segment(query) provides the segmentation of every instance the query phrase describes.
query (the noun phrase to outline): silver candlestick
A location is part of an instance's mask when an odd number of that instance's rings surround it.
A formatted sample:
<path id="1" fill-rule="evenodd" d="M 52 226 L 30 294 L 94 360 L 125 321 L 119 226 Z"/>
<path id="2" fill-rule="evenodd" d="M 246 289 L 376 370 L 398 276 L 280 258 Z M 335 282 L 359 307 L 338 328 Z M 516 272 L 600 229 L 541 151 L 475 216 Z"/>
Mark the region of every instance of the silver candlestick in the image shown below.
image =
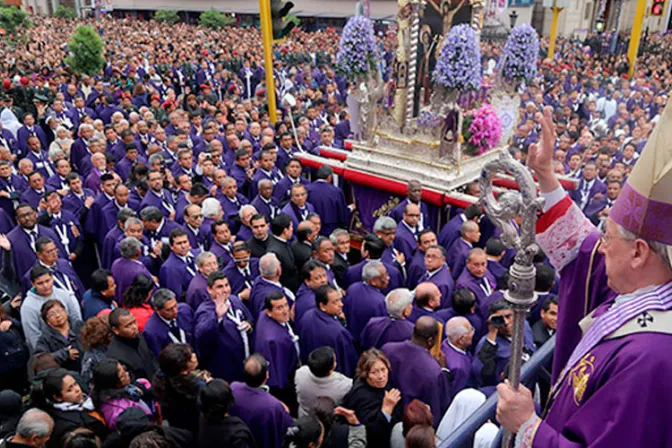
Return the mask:
<path id="1" fill-rule="evenodd" d="M 532 176 L 528 169 L 513 158 L 506 149 L 500 152 L 499 158 L 488 163 L 483 168 L 479 182 L 481 191 L 480 203 L 484 206 L 488 216 L 502 232 L 501 238 L 505 246 L 516 249 L 515 260 L 509 271 L 508 289 L 503 297 L 511 305 L 514 315 L 508 380 L 514 389 L 519 388 L 524 341 L 524 324 L 529 310 L 536 301 L 535 286 L 536 270 L 533 263 L 533 258 L 538 249 L 535 239 L 537 214 L 543 207 L 544 199 L 537 196 L 536 185 Z M 494 194 L 492 180 L 496 173 L 512 174 L 520 187 L 520 192 L 509 191 L 502 193 L 496 198 Z M 511 433 L 505 431 L 502 448 L 510 448 L 513 437 Z M 517 217 L 521 217 L 520 234 L 512 221 Z"/>

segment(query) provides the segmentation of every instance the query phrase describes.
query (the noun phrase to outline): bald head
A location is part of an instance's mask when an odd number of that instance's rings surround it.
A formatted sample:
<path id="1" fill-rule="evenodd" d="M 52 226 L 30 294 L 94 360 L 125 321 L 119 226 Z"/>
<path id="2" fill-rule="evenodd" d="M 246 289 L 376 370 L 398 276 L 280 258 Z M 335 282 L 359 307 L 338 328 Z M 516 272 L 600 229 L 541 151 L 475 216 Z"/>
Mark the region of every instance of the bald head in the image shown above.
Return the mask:
<path id="1" fill-rule="evenodd" d="M 448 320 L 445 326 L 445 331 L 446 337 L 452 345 L 464 350 L 470 346 L 473 338 L 474 329 L 469 321 L 465 317 L 457 316 Z"/>
<path id="2" fill-rule="evenodd" d="M 439 306 L 441 302 L 441 293 L 437 286 L 433 283 L 429 282 L 423 282 L 418 285 L 415 291 L 416 297 L 416 304 L 418 307 L 425 308 L 433 310 Z"/>
<path id="3" fill-rule="evenodd" d="M 415 323 L 412 340 L 415 344 L 422 346 L 429 349 L 433 344 L 439 333 L 439 329 L 437 320 L 430 316 L 422 316 Z"/>

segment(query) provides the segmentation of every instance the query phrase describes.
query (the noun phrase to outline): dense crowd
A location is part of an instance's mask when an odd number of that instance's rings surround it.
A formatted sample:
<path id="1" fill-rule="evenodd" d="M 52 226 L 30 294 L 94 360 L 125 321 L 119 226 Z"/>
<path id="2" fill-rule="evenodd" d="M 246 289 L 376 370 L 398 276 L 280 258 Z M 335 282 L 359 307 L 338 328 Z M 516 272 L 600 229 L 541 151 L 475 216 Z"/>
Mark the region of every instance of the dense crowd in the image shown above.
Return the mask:
<path id="1" fill-rule="evenodd" d="M 63 63 L 69 34 L 78 22 L 38 17 L 22 38 L 1 47 L 0 224 L 2 254 L 0 328 L 0 437 L 6 447 L 162 446 L 301 447 L 431 447 L 448 436 L 506 378 L 513 314 L 503 297 L 514 253 L 503 245 L 498 231 L 477 206 L 450 211 L 451 219 L 439 229 L 432 221 L 418 181 L 408 183 L 408 196 L 387 216 L 379 218 L 357 254 L 351 249 L 348 225 L 357 204 L 350 204 L 329 166 L 309 170 L 296 155 L 326 147 L 340 148 L 351 135 L 346 102 L 348 82 L 334 70 L 339 35 L 332 29 L 313 33 L 296 32 L 276 49 L 274 72 L 277 93 L 294 93 L 296 132 L 284 107 L 279 122 L 269 123 L 259 33 L 242 27 L 215 31 L 189 25 L 107 19 L 94 23 L 105 42 L 106 66 L 100 76 L 72 76 Z M 578 181 L 570 197 L 598 227 L 602 225 L 666 104 L 670 80 L 669 51 L 645 51 L 632 81 L 627 78 L 627 58 L 598 50 L 591 35 L 587 40 L 561 39 L 556 60 L 539 60 L 539 78 L 521 92 L 521 120 L 509 150 L 524 164 L 531 146 L 538 144 L 544 107 L 552 107 L 557 136 L 553 171 Z M 526 359 L 557 330 L 559 277 L 541 251 L 536 258 L 538 301 L 527 319 L 525 349 Z M 502 46 L 483 42 L 483 73 L 492 77 Z M 543 405 L 550 389 L 550 363 L 532 385 Z M 381 66 L 389 75 L 394 41 L 380 34 Z M 490 422 L 475 435 L 475 445 L 487 444 L 498 428 Z M 648 40 L 654 50 L 668 48 L 669 37 L 653 35 Z M 470 183 L 464 193 L 478 197 L 478 183 Z"/>

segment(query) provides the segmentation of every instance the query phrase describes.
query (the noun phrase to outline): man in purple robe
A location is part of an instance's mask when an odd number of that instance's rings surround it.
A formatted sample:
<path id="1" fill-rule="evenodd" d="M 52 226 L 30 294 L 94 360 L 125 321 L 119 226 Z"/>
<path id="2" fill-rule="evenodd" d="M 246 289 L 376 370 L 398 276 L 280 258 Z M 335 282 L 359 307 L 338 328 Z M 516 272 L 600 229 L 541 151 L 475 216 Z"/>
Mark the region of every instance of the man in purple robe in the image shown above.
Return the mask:
<path id="1" fill-rule="evenodd" d="M 222 270 L 226 268 L 233 259 L 232 249 L 231 234 L 229 226 L 227 222 L 223 220 L 219 220 L 212 223 L 210 227 L 210 235 L 212 239 L 209 250 L 215 255 L 218 261 L 219 268 Z M 232 292 L 237 295 L 232 284 Z"/>
<path id="2" fill-rule="evenodd" d="M 67 253 L 56 234 L 50 229 L 44 226 L 37 224 L 37 213 L 30 205 L 25 203 L 20 205 L 16 210 L 16 218 L 18 226 L 8 233 L 7 237 L 11 244 L 11 256 L 15 275 L 21 280 L 37 261 L 36 250 L 36 243 L 38 238 L 45 237 L 54 242 L 58 250 L 58 257 L 68 261 Z"/>
<path id="3" fill-rule="evenodd" d="M 251 354 L 253 341 L 252 334 L 254 321 L 246 306 L 236 297 L 231 295 L 228 280 L 222 272 L 214 271 L 208 278 L 208 293 L 211 300 L 205 302 L 200 305 L 194 316 L 194 343 L 201 365 L 217 378 L 222 378 L 229 382 L 243 380 L 243 362 Z"/>
<path id="4" fill-rule="evenodd" d="M 584 212 L 593 198 L 606 196 L 607 190 L 607 186 L 597 178 L 597 164 L 592 161 L 588 161 L 584 166 L 582 173 L 582 177 L 576 189 L 572 190 L 570 195 L 575 202 Z"/>
<path id="5" fill-rule="evenodd" d="M 202 210 L 200 206 L 196 204 L 189 204 L 184 211 L 184 230 L 186 231 L 191 247 L 203 252 L 210 244 L 210 225 L 205 225 L 204 223 Z"/>
<path id="6" fill-rule="evenodd" d="M 251 258 L 251 254 L 247 244 L 243 241 L 235 242 L 232 249 L 233 259 L 223 271 L 227 275 L 231 287 L 232 293 L 237 296 L 242 300 L 247 301 L 249 300 L 252 287 L 255 281 L 259 276 L 259 260 L 256 258 Z"/>
<path id="7" fill-rule="evenodd" d="M 441 300 L 440 309 L 449 309 L 455 286 L 454 282 L 446 265 L 446 260 L 445 251 L 442 246 L 436 245 L 427 249 L 425 253 L 425 265 L 426 271 L 419 279 L 420 282 L 429 282 L 435 284 L 441 293 Z"/>
<path id="8" fill-rule="evenodd" d="M 170 233 L 169 242 L 171 253 L 161 266 L 159 273 L 159 280 L 162 287 L 167 288 L 175 292 L 180 301 L 184 301 L 184 297 L 191 281 L 196 274 L 195 258 L 201 251 L 191 248 L 187 233 L 182 229 L 175 229 Z"/>
<path id="9" fill-rule="evenodd" d="M 445 357 L 441 356 L 437 361 L 428 351 L 434 346 L 436 339 L 440 337 L 438 322 L 429 316 L 422 316 L 415 324 L 412 339 L 402 342 L 392 342 L 383 346 L 382 350 L 390 360 L 390 383 L 401 392 L 404 407 L 413 400 L 417 399 L 430 406 L 436 426 L 440 422 L 452 399 L 452 389 L 449 373 L 445 366 Z"/>
<path id="10" fill-rule="evenodd" d="M 286 162 L 286 166 L 284 169 L 286 174 L 275 186 L 273 195 L 281 204 L 285 204 L 290 200 L 291 192 L 291 187 L 296 184 L 300 184 L 307 186 L 310 182 L 301 176 L 303 168 L 301 161 L 295 158 L 291 158 Z M 281 147 L 278 151 L 278 159 L 276 163 L 279 167 L 283 150 Z"/>
<path id="11" fill-rule="evenodd" d="M 294 386 L 295 371 L 299 366 L 299 340 L 289 323 L 290 317 L 290 308 L 286 297 L 279 291 L 273 291 L 264 299 L 264 311 L 260 313 L 255 332 L 255 351 L 269 361 L 269 374 L 267 384 L 270 388 L 271 394 L 289 406 L 294 412 L 297 408 Z"/>
<path id="12" fill-rule="evenodd" d="M 416 244 L 416 250 L 411 259 L 407 261 L 407 273 L 406 286 L 410 289 L 414 289 L 420 281 L 421 277 L 424 276 L 427 270 L 425 264 L 425 252 L 431 247 L 437 245 L 437 238 L 435 232 L 429 228 L 428 228 L 418 233 L 418 240 Z"/>
<path id="13" fill-rule="evenodd" d="M 542 145 L 530 152 L 528 163 L 537 175 L 541 192 L 545 199 L 545 212 L 537 226 L 539 244 L 561 275 L 560 312 L 554 363 L 559 369 L 547 414 L 543 420 L 536 415 L 530 391 L 522 387 L 515 391 L 507 385 L 499 385 L 498 418 L 505 428 L 516 433 L 522 447 L 601 446 L 667 446 L 670 438 L 666 411 L 672 395 L 661 373 L 672 370 L 672 360 L 661 354 L 672 348 L 668 316 L 671 302 L 672 269 L 666 252 L 672 242 L 668 223 L 671 211 L 669 196 L 670 126 L 672 108 L 666 107 L 623 191 L 611 212 L 601 236 L 571 201 L 555 178 L 551 167 L 553 126 L 550 109 L 546 111 L 542 123 Z M 587 319 L 583 315 L 592 309 Z"/>
<path id="14" fill-rule="evenodd" d="M 31 137 L 28 138 L 28 150 L 25 156 L 25 158 L 31 161 L 34 166 L 34 170 L 40 173 L 46 179 L 55 174 L 55 171 L 46 150 L 42 149 L 45 146 L 41 146 L 40 141 L 37 137 Z"/>
<path id="15" fill-rule="evenodd" d="M 153 171 L 148 174 L 147 182 L 149 189 L 138 208 L 143 209 L 148 206 L 155 206 L 161 211 L 165 218 L 174 220 L 175 212 L 174 202 L 171 193 L 167 190 L 163 188 L 163 175 L 157 171 Z"/>
<path id="16" fill-rule="evenodd" d="M 52 274 L 54 287 L 72 296 L 80 303 L 84 294 L 85 290 L 80 279 L 67 259 L 59 258 L 57 246 L 54 241 L 46 237 L 39 237 L 35 243 L 37 260 L 35 266 L 40 265 L 47 268 Z M 24 294 L 33 287 L 29 269 L 22 279 L 22 288 Z"/>
<path id="17" fill-rule="evenodd" d="M 360 341 L 360 346 L 363 351 L 372 348 L 380 349 L 386 344 L 390 342 L 402 342 L 410 339 L 413 332 L 413 323 L 407 320 L 413 308 L 413 295 L 408 289 L 400 288 L 389 293 L 385 299 L 387 316 L 371 318 L 362 331 Z"/>
<path id="18" fill-rule="evenodd" d="M 168 345 L 173 343 L 188 344 L 193 344 L 192 338 L 193 326 L 193 312 L 191 308 L 184 303 L 178 303 L 173 292 L 162 287 L 154 292 L 151 300 L 152 306 L 155 310 L 146 323 L 143 332 L 144 337 L 150 350 L 158 357 L 161 350 Z"/>
<path id="19" fill-rule="evenodd" d="M 36 126 L 33 114 L 24 114 L 23 121 L 24 125 L 17 130 L 17 141 L 18 147 L 24 155 L 28 150 L 30 137 L 37 137 L 38 141 L 43 148 L 47 148 L 48 146 L 46 135 L 40 126 Z"/>
<path id="20" fill-rule="evenodd" d="M 477 248 L 472 250 L 467 254 L 466 268 L 457 280 L 456 285 L 456 289 L 460 289 L 465 288 L 471 291 L 476 297 L 476 305 L 478 309 L 486 302 L 488 298 L 494 292 L 497 285 L 495 280 L 491 273 L 486 269 L 488 263 L 485 252 L 481 249 Z"/>
<path id="21" fill-rule="evenodd" d="M 346 319 L 348 325 L 348 329 L 352 335 L 356 346 L 359 347 L 361 332 L 371 318 L 385 316 L 387 313 L 385 302 L 385 297 L 380 291 L 386 288 L 389 282 L 389 276 L 383 264 L 379 261 L 369 261 L 364 267 L 362 273 L 362 281 L 354 283 L 348 287 L 346 296 L 343 301 L 344 304 L 343 309 Z"/>
<path id="22" fill-rule="evenodd" d="M 265 216 L 268 222 L 271 222 L 281 211 L 281 205 L 278 199 L 273 196 L 274 185 L 269 179 L 263 179 L 258 182 L 258 195 L 252 199 L 251 205 L 254 206 L 258 213 Z"/>
<path id="23" fill-rule="evenodd" d="M 318 260 L 309 260 L 302 268 L 301 273 L 303 281 L 296 294 L 294 317 L 295 328 L 299 331 L 299 324 L 306 312 L 317 307 L 315 300 L 315 291 L 322 286 L 328 284 L 328 279 L 326 271 L 326 266 Z"/>
<path id="24" fill-rule="evenodd" d="M 407 185 L 407 198 L 402 201 L 391 211 L 389 216 L 398 223 L 402 220 L 404 211 L 406 210 L 406 205 L 413 204 L 420 208 L 420 216 L 417 223 L 418 231 L 421 231 L 430 226 L 428 205 L 421 200 L 422 194 L 422 186 L 420 182 L 416 180 L 410 180 Z"/>
<path id="25" fill-rule="evenodd" d="M 265 388 L 267 382 L 273 371 L 269 372 L 269 361 L 259 354 L 255 354 L 244 361 L 244 382 L 233 382 L 230 386 L 235 399 L 235 404 L 229 414 L 240 418 L 248 426 L 254 437 L 257 448 L 282 448 L 287 429 L 293 424 L 293 420 L 281 401 L 271 395 Z"/>
<path id="26" fill-rule="evenodd" d="M 349 224 L 350 220 L 349 214 L 350 210 L 347 205 L 343 190 L 333 184 L 333 168 L 327 165 L 323 165 L 317 170 L 316 177 L 317 180 L 307 186 L 310 202 L 322 220 L 322 226 L 320 234 L 327 236 L 338 228 L 347 228 Z"/>
<path id="27" fill-rule="evenodd" d="M 447 263 L 450 268 L 453 279 L 456 281 L 464 269 L 467 257 L 474 246 L 480 239 L 481 234 L 480 231 L 479 224 L 473 221 L 466 221 L 461 225 L 460 232 L 460 238 L 455 240 L 448 250 Z"/>
<path id="28" fill-rule="evenodd" d="M 164 258 L 168 256 L 169 241 L 171 232 L 176 229 L 183 229 L 180 225 L 173 221 L 165 218 L 160 210 L 157 207 L 149 206 L 142 209 L 140 213 L 140 216 L 143 222 L 145 236 L 150 240 L 150 247 L 154 248 L 156 244 L 161 243 L 162 247 L 162 254 Z"/>
<path id="29" fill-rule="evenodd" d="M 44 185 L 44 177 L 39 171 L 33 171 L 32 173 L 28 174 L 29 188 L 22 192 L 19 199 L 21 201 L 29 204 L 36 209 L 39 207 L 40 202 L 44 200 L 47 190 Z"/>
<path id="30" fill-rule="evenodd" d="M 404 254 L 395 247 L 394 243 L 398 225 L 393 219 L 387 216 L 384 216 L 377 219 L 373 226 L 373 233 L 383 241 L 384 247 L 383 252 L 380 258 L 386 264 L 394 266 L 399 270 L 403 277 L 405 285 L 406 271 L 406 259 Z"/>
<path id="31" fill-rule="evenodd" d="M 257 197 L 259 183 L 263 180 L 268 180 L 274 185 L 278 183 L 282 178 L 282 175 L 275 166 L 275 157 L 273 153 L 270 149 L 262 149 L 259 154 L 258 167 L 250 182 L 250 186 L 248 194 L 248 198 L 251 200 Z M 274 149 L 276 147 L 270 146 Z"/>
<path id="32" fill-rule="evenodd" d="M 117 285 L 116 294 L 116 300 L 121 305 L 124 292 L 130 286 L 137 275 L 144 275 L 149 278 L 153 278 L 151 273 L 144 264 L 139 261 L 142 251 L 140 241 L 133 237 L 125 237 L 120 244 L 120 249 L 121 257 L 113 262 L 111 269 L 114 278 Z"/>
<path id="33" fill-rule="evenodd" d="M 395 248 L 404 254 L 404 259 L 410 263 L 417 249 L 417 240 L 419 232 L 418 221 L 421 215 L 419 206 L 413 204 L 409 204 L 404 211 L 402 220 L 400 221 L 395 234 L 394 244 Z"/>
<path id="34" fill-rule="evenodd" d="M 486 251 L 487 265 L 488 272 L 494 277 L 496 283 L 509 271 L 501 262 L 506 253 L 506 249 L 501 239 L 497 237 L 492 237 L 487 240 L 485 250 Z"/>
<path id="35" fill-rule="evenodd" d="M 119 175 L 122 179 L 125 182 L 131 172 L 133 168 L 137 163 L 141 163 L 145 164 L 147 163 L 146 159 L 142 156 L 138 154 L 138 149 L 134 143 L 125 146 L 125 156 L 120 160 L 116 163 L 115 170 Z"/>
<path id="36" fill-rule="evenodd" d="M 380 261 L 384 264 L 390 279 L 387 288 L 382 291 L 384 295 L 392 290 L 404 286 L 405 282 L 402 273 L 394 266 L 381 260 L 385 247 L 383 241 L 375 235 L 369 234 L 365 238 L 361 248 L 362 260 L 361 262 L 348 268 L 341 288 L 346 288 L 362 279 L 362 271 L 365 264 L 370 260 L 376 260 Z"/>
<path id="37" fill-rule="evenodd" d="M 60 194 L 64 196 L 68 190 L 68 185 L 66 179 L 67 175 L 71 173 L 72 169 L 67 159 L 57 159 L 54 163 L 55 174 L 47 179 L 45 185 L 49 188 L 53 190 L 59 191 Z"/>
<path id="38" fill-rule="evenodd" d="M 82 215 L 82 210 L 86 208 L 88 210 L 95 200 L 95 194 L 91 190 L 83 188 L 82 180 L 77 173 L 71 173 L 66 176 L 66 181 L 70 190 L 63 199 L 63 208 L 70 211 L 80 218 Z"/>
<path id="39" fill-rule="evenodd" d="M 478 221 L 482 214 L 481 207 L 474 204 L 465 208 L 464 211 L 458 214 L 445 224 L 438 237 L 438 243 L 447 250 L 452 246 L 453 242 L 460 237 L 460 230 L 463 223 L 467 221 Z"/>
<path id="40" fill-rule="evenodd" d="M 101 257 L 101 263 L 104 269 L 110 269 L 115 257 L 117 243 L 124 237 L 125 231 L 125 223 L 130 218 L 134 218 L 138 215 L 134 211 L 128 208 L 123 208 L 117 215 L 117 221 L 115 225 L 106 235 L 103 242 Z"/>
<path id="41" fill-rule="evenodd" d="M 256 320 L 263 310 L 266 296 L 273 291 L 279 291 L 285 296 L 290 304 L 290 307 L 294 305 L 295 297 L 293 293 L 280 282 L 281 272 L 282 272 L 281 265 L 275 253 L 269 253 L 260 258 L 259 263 L 259 268 L 260 276 L 253 282 L 250 294 L 249 305 L 252 315 Z"/>
<path id="42" fill-rule="evenodd" d="M 337 363 L 336 370 L 347 376 L 353 376 L 358 360 L 358 356 L 351 333 L 345 328 L 340 319 L 343 315 L 343 304 L 341 294 L 330 285 L 323 285 L 315 291 L 315 297 L 317 308 L 306 311 L 299 324 L 299 329 L 301 356 L 303 362 L 307 362 L 308 356 L 313 350 L 326 345 L 332 347 L 336 353 Z"/>
<path id="43" fill-rule="evenodd" d="M 129 188 L 120 183 L 114 186 L 113 199 L 101 209 L 102 220 L 99 224 L 103 226 L 106 233 L 116 225 L 117 225 L 117 217 L 120 210 L 126 207 L 133 209 L 135 209 L 129 205 Z"/>
<path id="44" fill-rule="evenodd" d="M 86 235 L 91 235 L 95 240 L 100 248 L 107 232 L 104 230 L 102 209 L 114 199 L 114 189 L 117 183 L 116 179 L 111 174 L 107 173 L 100 177 L 100 192 L 90 207 L 86 217 L 85 228 Z"/>
<path id="45" fill-rule="evenodd" d="M 445 322 L 443 320 L 436 311 L 441 303 L 441 292 L 435 284 L 429 282 L 419 283 L 415 290 L 415 300 L 410 314 L 407 319 L 412 323 L 415 323 L 421 316 L 430 316 L 441 323 Z"/>
<path id="46" fill-rule="evenodd" d="M 195 261 L 197 272 L 190 282 L 186 292 L 185 299 L 187 305 L 191 307 L 192 310 L 197 310 L 200 304 L 210 299 L 207 290 L 207 279 L 210 274 L 218 269 L 217 259 L 212 252 L 205 251 L 200 253 L 196 258 Z"/>
<path id="47" fill-rule="evenodd" d="M 289 215 L 292 221 L 295 232 L 298 228 L 299 223 L 307 220 L 309 214 L 315 212 L 313 205 L 307 202 L 308 195 L 306 187 L 301 184 L 295 184 L 291 186 L 290 195 L 290 201 L 282 208 L 282 213 Z"/>
<path id="48" fill-rule="evenodd" d="M 62 209 L 62 199 L 60 195 L 57 191 L 50 191 L 45 194 L 46 209 L 38 218 L 38 223 L 46 226 L 52 229 L 58 237 L 61 244 L 68 254 L 68 260 L 71 262 L 81 259 L 84 248 L 84 244 L 83 231 L 79 219 L 69 211 Z"/>
<path id="49" fill-rule="evenodd" d="M 218 192 L 218 198 L 221 204 L 225 219 L 229 225 L 229 227 L 233 233 L 237 233 L 240 226 L 239 213 L 242 206 L 248 204 L 249 202 L 246 197 L 238 192 L 238 188 L 234 178 L 228 177 L 224 179 L 221 192 Z"/>
<path id="50" fill-rule="evenodd" d="M 456 316 L 448 320 L 445 325 L 445 331 L 446 339 L 442 342 L 441 351 L 445 356 L 446 364 L 446 368 L 450 371 L 452 378 L 453 395 L 455 395 L 465 388 L 470 376 L 472 360 L 472 354 L 468 351 L 471 347 L 474 334 L 474 329 L 466 318 L 460 316 Z"/>

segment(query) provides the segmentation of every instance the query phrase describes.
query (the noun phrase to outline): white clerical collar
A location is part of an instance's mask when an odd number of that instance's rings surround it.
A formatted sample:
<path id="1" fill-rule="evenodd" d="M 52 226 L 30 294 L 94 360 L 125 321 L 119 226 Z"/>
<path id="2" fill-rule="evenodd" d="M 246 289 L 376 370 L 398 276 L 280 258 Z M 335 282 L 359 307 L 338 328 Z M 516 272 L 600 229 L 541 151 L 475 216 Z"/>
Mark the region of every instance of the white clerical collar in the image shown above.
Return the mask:
<path id="1" fill-rule="evenodd" d="M 159 198 L 164 199 L 163 194 L 163 190 L 162 190 L 158 193 L 151 189 L 150 188 L 150 192 L 155 195 L 155 196 Z"/>
<path id="2" fill-rule="evenodd" d="M 109 200 L 112 201 L 114 198 L 114 196 L 111 196 L 107 194 L 107 193 L 103 191 L 104 192 L 102 192 L 105 197 Z"/>
<path id="3" fill-rule="evenodd" d="M 261 195 L 259 196 L 263 202 L 267 204 L 271 204 L 271 199 L 267 199 L 263 198 Z"/>
<path id="4" fill-rule="evenodd" d="M 284 290 L 284 288 L 281 283 L 272 281 L 264 277 L 261 277 L 263 281 L 267 282 L 268 283 L 278 287 Z"/>
<path id="5" fill-rule="evenodd" d="M 165 220 L 163 217 L 160 223 L 155 232 L 156 232 L 156 234 L 160 233 L 164 225 L 165 221 Z"/>
<path id="6" fill-rule="evenodd" d="M 473 247 L 472 243 L 471 243 L 467 241 L 463 238 L 461 238 L 464 242 L 465 243 L 468 245 L 470 246 L 468 247 Z"/>
<path id="7" fill-rule="evenodd" d="M 645 287 L 638 289 L 630 293 L 625 294 L 621 294 L 617 296 L 614 302 L 614 306 L 620 306 L 621 304 L 629 302 L 634 299 L 655 289 L 663 285 L 650 285 Z"/>
<path id="8" fill-rule="evenodd" d="M 459 348 L 454 345 L 449 341 L 447 341 L 449 346 L 456 351 L 462 354 L 467 355 L 466 351 L 463 350 Z"/>
<path id="9" fill-rule="evenodd" d="M 169 327 L 171 327 L 171 323 L 174 322 L 176 326 L 177 324 L 177 319 L 172 319 L 174 320 L 170 321 L 164 318 L 157 312 L 156 314 L 158 318 L 162 321 Z"/>
<path id="10" fill-rule="evenodd" d="M 232 203 L 237 203 L 238 201 L 237 197 L 233 198 L 233 199 L 227 196 L 224 196 Z"/>
<path id="11" fill-rule="evenodd" d="M 443 266 L 440 267 L 432 271 L 427 271 L 429 278 L 431 278 L 440 271 Z"/>
<path id="12" fill-rule="evenodd" d="M 288 241 L 278 236 L 273 235 L 274 237 L 275 238 L 284 243 L 285 243 Z"/>
<path id="13" fill-rule="evenodd" d="M 195 228 L 188 224 L 187 225 L 187 226 L 196 236 L 199 232 L 199 228 Z"/>
<path id="14" fill-rule="evenodd" d="M 260 167 L 259 168 L 260 170 L 269 177 L 272 177 L 273 173 L 272 171 L 268 171 Z"/>
<path id="15" fill-rule="evenodd" d="M 187 257 L 191 257 L 194 258 L 190 250 L 185 256 L 180 256 L 176 254 L 175 254 L 177 258 L 178 258 L 184 262 L 185 264 L 189 264 L 187 260 Z"/>
<path id="16" fill-rule="evenodd" d="M 294 178 L 292 176 L 288 175 L 287 176 L 292 182 L 293 183 L 300 183 L 300 177 Z"/>
<path id="17" fill-rule="evenodd" d="M 415 234 L 416 230 L 416 228 L 409 226 L 403 219 L 401 222 L 411 233 Z"/>

